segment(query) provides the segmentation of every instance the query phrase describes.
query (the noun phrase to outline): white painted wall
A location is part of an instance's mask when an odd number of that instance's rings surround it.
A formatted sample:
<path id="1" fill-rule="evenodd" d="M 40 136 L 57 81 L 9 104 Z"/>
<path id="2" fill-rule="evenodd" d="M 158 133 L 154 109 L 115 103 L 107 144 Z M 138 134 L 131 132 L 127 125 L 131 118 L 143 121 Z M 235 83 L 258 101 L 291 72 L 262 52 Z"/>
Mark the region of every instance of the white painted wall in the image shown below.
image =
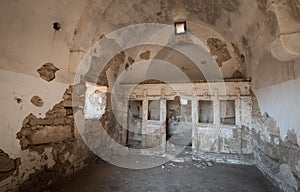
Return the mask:
<path id="1" fill-rule="evenodd" d="M 70 51 L 73 44 L 73 37 L 76 25 L 85 6 L 86 0 L 53 0 L 49 1 L 45 0 L 29 0 L 15 1 L 5 0 L 1 1 L 0 12 L 0 42 L 0 69 L 3 69 L 11 71 L 20 72 L 38 77 L 37 69 L 47 62 L 52 62 L 60 69 L 57 73 L 57 80 L 64 82 L 69 82 L 73 79 L 68 73 L 68 66 Z M 57 33 L 52 27 L 53 22 L 58 22 L 61 24 L 61 28 Z"/>

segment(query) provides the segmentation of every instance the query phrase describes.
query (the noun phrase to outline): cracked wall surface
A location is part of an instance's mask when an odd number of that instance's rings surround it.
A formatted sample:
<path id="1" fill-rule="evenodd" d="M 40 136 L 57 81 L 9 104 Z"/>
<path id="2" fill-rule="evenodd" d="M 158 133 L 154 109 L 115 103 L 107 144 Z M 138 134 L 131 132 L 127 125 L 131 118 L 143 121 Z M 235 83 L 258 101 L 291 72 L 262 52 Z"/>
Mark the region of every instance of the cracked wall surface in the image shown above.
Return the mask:
<path id="1" fill-rule="evenodd" d="M 70 109 L 70 100 L 64 92 L 73 81 L 75 73 L 81 60 L 85 54 L 93 61 L 91 67 L 87 69 L 93 81 L 111 88 L 117 77 L 125 68 L 130 74 L 136 63 L 142 60 L 147 61 L 152 58 L 161 59 L 174 63 L 184 72 L 194 77 L 203 79 L 203 74 L 191 67 L 191 62 L 174 52 L 166 49 L 144 46 L 118 52 L 106 67 L 103 74 L 95 74 L 96 66 L 103 61 L 94 56 L 108 56 L 113 49 L 108 44 L 98 49 L 87 52 L 93 43 L 115 30 L 134 24 L 157 22 L 172 25 L 177 20 L 186 20 L 188 31 L 197 37 L 208 48 L 215 47 L 208 53 L 214 55 L 217 63 L 221 63 L 220 70 L 224 78 L 235 79 L 252 79 L 251 87 L 257 98 L 261 114 L 254 114 L 253 125 L 244 125 L 240 127 L 244 133 L 241 137 L 244 153 L 249 152 L 252 145 L 256 147 L 256 162 L 263 172 L 286 191 L 299 190 L 299 166 L 298 146 L 300 141 L 299 116 L 299 76 L 300 72 L 299 57 L 299 0 L 288 0 L 278 1 L 262 0 L 248 1 L 236 0 L 232 1 L 226 0 L 206 1 L 202 0 L 180 1 L 171 0 L 147 1 L 133 0 L 128 3 L 118 0 L 73 1 L 67 0 L 62 2 L 56 0 L 47 2 L 34 1 L 34 5 L 23 1 L 2 1 L 0 14 L 1 18 L 0 73 L 1 105 L 4 110 L 0 110 L 1 130 L 0 148 L 3 152 L 4 161 L 20 160 L 20 164 L 10 171 L 9 177 L 1 181 L 1 186 L 18 185 L 34 175 L 38 177 L 45 172 L 53 176 L 66 171 L 60 166 L 55 166 L 61 162 L 68 162 L 66 167 L 70 167 L 76 161 L 69 150 L 77 141 L 76 131 L 70 123 Z M 124 142 L 124 132 L 116 122 L 110 106 L 110 89 L 106 97 L 108 108 L 100 121 L 116 141 Z M 54 107 L 58 114 L 67 115 L 63 118 L 49 117 L 48 111 Z M 100 120 L 88 120 L 85 124 L 97 127 Z M 211 64 L 204 59 L 198 62 L 203 66 Z M 206 45 L 209 38 L 220 41 Z M 16 135 L 19 131 L 23 150 Z M 53 23 L 59 23 L 59 30 L 53 28 Z M 241 103 L 245 108 L 250 106 L 247 101 Z M 254 137 L 254 145 L 249 140 L 252 133 Z M 69 142 L 58 147 L 58 142 Z M 61 103 L 62 94 L 67 102 Z M 118 116 L 123 116 L 123 111 L 118 111 Z M 78 105 L 82 106 L 82 101 L 77 100 Z M 177 38 L 177 43 L 185 38 Z M 29 121 L 22 125 L 25 118 Z M 236 131 L 229 134 L 236 136 Z M 221 133 L 225 137 L 229 133 Z M 242 116 L 248 116 L 241 111 Z M 75 149 L 72 154 L 78 154 Z M 191 118 L 188 114 L 184 118 Z M 59 134 L 62 130 L 66 134 Z M 94 146 L 101 146 L 100 142 Z M 226 139 L 221 142 L 227 143 Z"/>

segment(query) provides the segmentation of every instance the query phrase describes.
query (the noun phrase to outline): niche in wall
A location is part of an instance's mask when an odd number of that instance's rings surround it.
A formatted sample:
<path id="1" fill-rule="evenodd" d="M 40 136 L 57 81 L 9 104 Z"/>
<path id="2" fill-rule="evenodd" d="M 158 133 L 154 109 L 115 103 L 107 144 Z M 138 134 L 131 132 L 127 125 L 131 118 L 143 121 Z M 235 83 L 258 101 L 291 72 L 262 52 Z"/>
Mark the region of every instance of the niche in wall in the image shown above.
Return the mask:
<path id="1" fill-rule="evenodd" d="M 166 127 L 167 131 L 167 139 L 168 139 L 176 132 L 179 125 L 179 123 L 181 120 L 181 108 L 180 99 L 177 95 L 174 99 L 175 100 L 167 100 L 167 117 L 166 121 L 167 123 Z"/>
<path id="2" fill-rule="evenodd" d="M 151 120 L 160 121 L 160 100 L 149 100 L 148 103 L 148 120 Z"/>
<path id="3" fill-rule="evenodd" d="M 199 123 L 213 123 L 214 121 L 214 114 L 213 105 L 213 101 L 209 100 L 200 100 L 198 103 L 198 108 L 199 112 L 198 110 L 199 118 Z"/>
<path id="4" fill-rule="evenodd" d="M 221 100 L 220 103 L 220 120 L 221 124 L 230 125 L 235 125 L 236 123 L 235 105 L 235 100 Z"/>

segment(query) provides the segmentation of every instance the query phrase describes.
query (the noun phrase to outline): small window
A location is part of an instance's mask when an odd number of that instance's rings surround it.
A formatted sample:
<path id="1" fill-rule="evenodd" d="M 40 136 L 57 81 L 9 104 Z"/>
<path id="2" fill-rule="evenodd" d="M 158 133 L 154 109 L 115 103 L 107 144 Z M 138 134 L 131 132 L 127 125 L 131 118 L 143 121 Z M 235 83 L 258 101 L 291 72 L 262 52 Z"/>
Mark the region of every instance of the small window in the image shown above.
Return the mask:
<path id="1" fill-rule="evenodd" d="M 149 100 L 148 103 L 148 120 L 151 120 L 160 121 L 160 100 Z"/>
<path id="2" fill-rule="evenodd" d="M 187 33 L 186 32 L 186 22 L 184 21 L 180 22 L 175 22 L 174 26 L 175 24 L 175 35 L 179 35 Z"/>
<path id="3" fill-rule="evenodd" d="M 214 119 L 213 102 L 214 101 L 208 100 L 200 100 L 198 105 L 199 107 L 198 106 L 199 114 L 199 123 L 213 123 Z"/>
<path id="4" fill-rule="evenodd" d="M 235 101 L 233 100 L 221 100 L 220 103 L 220 120 L 221 124 L 231 125 L 235 125 L 236 124 L 235 107 Z"/>

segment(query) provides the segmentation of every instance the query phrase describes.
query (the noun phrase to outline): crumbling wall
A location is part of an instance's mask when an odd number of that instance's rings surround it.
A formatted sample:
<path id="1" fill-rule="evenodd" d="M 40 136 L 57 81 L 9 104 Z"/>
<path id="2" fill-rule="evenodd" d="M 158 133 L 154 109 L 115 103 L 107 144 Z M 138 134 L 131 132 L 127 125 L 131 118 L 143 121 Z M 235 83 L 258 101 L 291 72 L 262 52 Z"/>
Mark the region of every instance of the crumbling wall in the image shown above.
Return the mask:
<path id="1" fill-rule="evenodd" d="M 297 136 L 293 129 L 290 129 L 284 139 L 281 138 L 280 133 L 281 131 L 277 124 L 275 120 L 266 113 L 262 114 L 260 112 L 257 99 L 253 96 L 253 109 L 252 130 L 255 153 L 255 159 L 257 167 L 281 189 L 284 191 L 291 192 L 298 191 L 300 188 L 300 148 L 297 140 Z"/>
<path id="2" fill-rule="evenodd" d="M 20 160 L 19 158 L 15 159 L 13 159 L 6 153 L 2 150 L 0 148 L 0 181 L 4 180 L 9 177 L 13 175 L 14 173 L 18 168 L 20 164 Z"/>
<path id="3" fill-rule="evenodd" d="M 205 158 L 220 162 L 225 162 L 241 164 L 253 164 L 253 155 L 250 130 L 251 124 L 251 98 L 249 89 L 249 82 L 225 82 L 224 87 L 226 91 L 223 90 L 221 85 L 216 83 L 210 83 L 210 89 L 205 90 L 205 87 L 201 87 L 201 91 L 198 91 L 198 97 L 194 99 L 192 104 L 193 108 L 193 157 L 196 159 L 201 158 Z M 228 109 L 221 109 L 224 101 L 229 101 L 234 104 Z M 230 117 L 230 118 L 235 117 L 230 123 L 222 122 L 224 115 Z M 212 115 L 205 115 L 208 107 L 211 111 Z M 204 103 L 210 101 L 211 105 L 205 105 L 202 107 L 201 102 Z M 214 92 L 208 92 L 208 90 L 214 90 Z M 206 117 L 210 116 L 210 121 Z"/>
<path id="4" fill-rule="evenodd" d="M 58 104 L 54 105 L 52 109 L 47 112 L 45 118 L 37 118 L 34 114 L 29 114 L 24 120 L 21 130 L 17 133 L 17 137 L 20 141 L 20 145 L 22 150 L 20 153 L 20 158 L 16 160 L 9 158 L 7 154 L 1 153 L 4 160 L 0 162 L 6 162 L 6 165 L 1 168 L 8 168 L 1 171 L 0 186 L 0 190 L 3 191 L 10 189 L 25 191 L 39 191 L 57 179 L 70 174 L 84 167 L 89 160 L 93 159 L 93 156 L 81 139 L 74 123 L 73 110 L 82 110 L 84 103 L 84 97 L 80 97 L 74 96 L 72 101 L 72 86 L 70 86 L 65 92 L 62 99 Z M 6 177 L 2 176 L 5 172 Z M 75 85 L 79 87 L 83 85 Z"/>
<path id="5" fill-rule="evenodd" d="M 234 82 L 229 82 L 221 83 L 217 82 L 201 83 L 192 84 L 195 88 L 195 93 L 191 93 L 192 89 L 186 89 L 188 85 L 179 83 L 167 85 L 165 84 L 140 84 L 131 92 L 135 99 L 143 99 L 148 98 L 145 101 L 145 114 L 147 115 L 148 106 L 147 103 L 151 97 L 163 97 L 166 104 L 166 108 L 162 107 L 160 112 L 163 114 L 164 110 L 167 110 L 166 119 L 162 115 L 161 124 L 166 120 L 167 130 L 167 138 L 172 144 L 185 145 L 192 139 L 193 156 L 195 159 L 202 158 L 206 158 L 221 162 L 225 162 L 253 164 L 253 160 L 252 137 L 250 129 L 251 125 L 251 112 L 252 108 L 249 82 L 243 82 L 238 81 Z M 212 123 L 207 122 L 199 123 L 199 101 L 213 100 L 212 106 L 214 115 Z M 234 114 L 235 120 L 234 125 L 221 124 L 220 119 L 220 102 L 223 100 L 234 101 L 235 105 L 230 108 L 232 110 L 227 110 L 227 116 L 231 118 Z M 154 130 L 154 126 L 161 126 L 157 121 L 145 121 L 144 122 L 145 133 L 147 130 Z M 172 87 L 176 87 L 180 91 L 181 95 L 179 96 L 173 91 Z M 161 135 L 165 134 L 163 129 L 158 129 Z M 156 139 L 150 142 L 158 142 Z M 203 111 L 204 113 L 207 109 L 207 106 Z"/>

